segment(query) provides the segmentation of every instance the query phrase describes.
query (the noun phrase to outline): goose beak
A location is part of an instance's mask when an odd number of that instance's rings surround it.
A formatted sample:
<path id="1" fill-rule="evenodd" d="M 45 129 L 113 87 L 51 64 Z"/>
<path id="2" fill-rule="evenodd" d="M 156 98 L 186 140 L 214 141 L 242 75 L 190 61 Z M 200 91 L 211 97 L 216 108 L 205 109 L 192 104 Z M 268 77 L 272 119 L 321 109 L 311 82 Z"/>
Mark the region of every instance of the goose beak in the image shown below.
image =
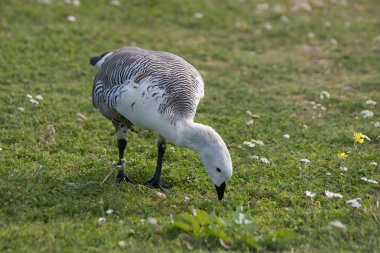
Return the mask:
<path id="1" fill-rule="evenodd" d="M 218 196 L 218 200 L 222 200 L 223 198 L 226 186 L 226 183 L 224 182 L 219 186 L 217 186 L 215 185 L 217 192 Z"/>

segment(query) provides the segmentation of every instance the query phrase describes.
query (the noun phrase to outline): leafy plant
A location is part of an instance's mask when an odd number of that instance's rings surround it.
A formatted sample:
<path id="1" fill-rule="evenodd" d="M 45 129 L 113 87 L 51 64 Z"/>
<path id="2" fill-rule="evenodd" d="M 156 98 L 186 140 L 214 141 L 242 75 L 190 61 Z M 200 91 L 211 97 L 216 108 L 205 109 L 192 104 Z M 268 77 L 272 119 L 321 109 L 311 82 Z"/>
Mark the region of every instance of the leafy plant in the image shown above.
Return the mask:
<path id="1" fill-rule="evenodd" d="M 297 237 L 297 234 L 293 231 L 289 229 L 280 229 L 263 236 L 258 234 L 256 229 L 257 225 L 248 214 L 243 213 L 243 206 L 238 206 L 230 219 L 226 220 L 221 218 L 213 212 L 210 214 L 203 210 L 197 209 L 193 209 L 193 214 L 185 213 L 181 213 L 173 218 L 171 226 L 168 227 L 167 231 L 176 231 L 178 235 L 182 233 L 186 233 L 203 241 L 208 241 L 219 242 L 222 247 L 229 249 L 239 246 L 248 247 L 252 250 L 258 250 L 260 244 L 269 249 L 283 249 L 290 245 Z M 186 240 L 186 244 L 189 246 L 189 240 Z"/>

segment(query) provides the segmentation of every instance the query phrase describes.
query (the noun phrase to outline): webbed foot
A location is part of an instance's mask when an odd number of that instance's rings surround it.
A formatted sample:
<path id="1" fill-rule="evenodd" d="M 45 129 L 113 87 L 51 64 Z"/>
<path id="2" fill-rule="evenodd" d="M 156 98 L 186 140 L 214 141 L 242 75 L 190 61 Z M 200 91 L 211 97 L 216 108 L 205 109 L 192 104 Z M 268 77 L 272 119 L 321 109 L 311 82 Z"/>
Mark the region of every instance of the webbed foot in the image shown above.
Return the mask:
<path id="1" fill-rule="evenodd" d="M 132 184 L 133 185 L 137 184 L 125 174 L 125 165 L 123 162 L 121 165 L 117 164 L 116 163 L 115 168 L 119 170 L 117 175 L 115 179 L 115 183 L 119 183 L 123 181 L 123 182 Z"/>
<path id="2" fill-rule="evenodd" d="M 148 180 L 148 185 L 151 189 L 152 188 L 160 189 L 160 191 L 167 194 L 168 193 L 170 193 L 170 188 L 165 186 L 161 184 L 160 180 L 156 180 L 152 179 L 149 182 Z"/>

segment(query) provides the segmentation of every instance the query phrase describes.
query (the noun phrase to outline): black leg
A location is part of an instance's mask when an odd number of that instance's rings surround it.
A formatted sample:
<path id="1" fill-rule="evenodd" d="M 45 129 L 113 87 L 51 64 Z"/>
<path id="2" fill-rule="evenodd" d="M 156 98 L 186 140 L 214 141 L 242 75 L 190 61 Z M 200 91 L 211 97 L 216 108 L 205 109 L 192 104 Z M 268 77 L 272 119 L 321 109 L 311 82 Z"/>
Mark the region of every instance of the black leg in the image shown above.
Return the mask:
<path id="1" fill-rule="evenodd" d="M 167 193 L 171 190 L 169 188 L 165 187 L 161 184 L 160 179 L 161 175 L 163 158 L 166 148 L 166 144 L 165 139 L 161 138 L 160 138 L 157 145 L 158 149 L 158 153 L 156 170 L 155 173 L 150 181 L 148 182 L 150 187 L 155 188 L 157 188 L 166 193 Z"/>
<path id="2" fill-rule="evenodd" d="M 122 163 L 122 161 L 124 157 L 124 152 L 127 145 L 127 142 L 125 138 L 123 139 L 118 139 L 117 142 L 118 147 L 119 151 L 119 160 L 117 164 L 117 165 L 121 165 Z"/>

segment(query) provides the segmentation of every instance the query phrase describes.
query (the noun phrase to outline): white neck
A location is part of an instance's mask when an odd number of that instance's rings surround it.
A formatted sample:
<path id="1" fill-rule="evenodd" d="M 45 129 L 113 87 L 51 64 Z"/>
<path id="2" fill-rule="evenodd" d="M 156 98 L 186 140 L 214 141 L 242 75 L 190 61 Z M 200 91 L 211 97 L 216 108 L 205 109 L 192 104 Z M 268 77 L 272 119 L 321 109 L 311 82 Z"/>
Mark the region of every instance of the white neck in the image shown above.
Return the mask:
<path id="1" fill-rule="evenodd" d="M 196 123 L 191 120 L 177 122 L 177 130 L 172 139 L 176 145 L 188 147 L 198 153 L 213 183 L 217 186 L 219 186 L 223 183 L 227 183 L 231 177 L 233 171 L 231 158 L 227 147 L 221 137 L 214 129 L 208 126 Z"/>
<path id="2" fill-rule="evenodd" d="M 179 124 L 177 132 L 176 138 L 177 139 L 173 140 L 176 145 L 181 146 L 187 147 L 193 150 L 202 156 L 203 151 L 214 146 L 216 148 L 220 146 L 225 146 L 224 142 L 217 132 L 212 128 L 206 125 L 196 123 L 190 120 L 185 121 L 177 122 Z"/>

